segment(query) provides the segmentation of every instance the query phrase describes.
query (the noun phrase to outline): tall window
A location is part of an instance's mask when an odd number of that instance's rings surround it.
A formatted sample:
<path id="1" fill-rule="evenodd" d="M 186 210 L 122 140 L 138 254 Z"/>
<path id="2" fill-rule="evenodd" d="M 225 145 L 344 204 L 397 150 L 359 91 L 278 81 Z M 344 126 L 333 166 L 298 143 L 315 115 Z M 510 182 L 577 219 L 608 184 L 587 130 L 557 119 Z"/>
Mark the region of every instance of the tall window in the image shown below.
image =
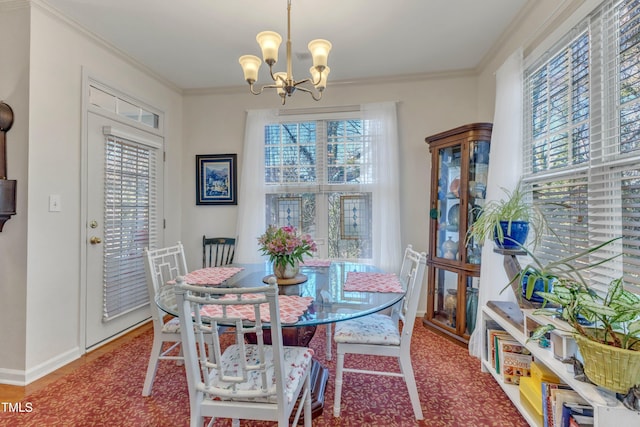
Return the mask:
<path id="1" fill-rule="evenodd" d="M 256 262 L 262 259 L 258 249 L 257 238 L 269 224 L 296 226 L 304 232 L 311 234 L 318 244 L 320 257 L 371 262 L 384 271 L 398 271 L 402 260 L 399 206 L 398 138 L 396 104 L 391 102 L 362 105 L 349 111 L 337 111 L 333 108 L 306 111 L 294 117 L 290 111 L 254 110 L 248 112 L 244 148 L 241 159 L 241 173 L 239 193 L 237 262 Z"/>
<path id="2" fill-rule="evenodd" d="M 595 245 L 614 237 L 623 237 L 619 245 L 610 248 L 609 254 L 622 253 L 615 263 L 609 263 L 595 271 L 589 279 L 604 286 L 613 278 L 623 276 L 628 288 L 640 293 L 640 57 L 640 0 L 608 0 L 525 72 L 525 140 L 524 161 L 525 181 L 530 187 L 533 201 L 543 208 L 551 226 L 558 236 L 547 236 L 537 252 L 544 258 L 551 259 Z M 548 202 L 562 202 L 569 207 L 564 207 Z"/>
<path id="3" fill-rule="evenodd" d="M 288 122 L 268 125 L 265 129 L 264 149 L 265 153 L 266 224 L 291 225 L 320 239 L 320 257 L 344 259 L 372 259 L 371 188 L 366 187 L 373 182 L 371 163 L 372 159 L 367 123 L 358 117 L 349 119 Z"/>

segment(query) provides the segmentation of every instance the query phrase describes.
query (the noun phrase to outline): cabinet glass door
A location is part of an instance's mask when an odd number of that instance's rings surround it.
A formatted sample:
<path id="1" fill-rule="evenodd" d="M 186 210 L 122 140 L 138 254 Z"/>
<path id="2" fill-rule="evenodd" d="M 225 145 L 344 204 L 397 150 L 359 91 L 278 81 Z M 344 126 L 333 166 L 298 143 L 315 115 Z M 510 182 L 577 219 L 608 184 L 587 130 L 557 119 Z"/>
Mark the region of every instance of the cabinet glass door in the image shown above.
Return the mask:
<path id="1" fill-rule="evenodd" d="M 481 210 L 485 203 L 489 157 L 490 141 L 477 140 L 479 141 L 471 141 L 469 145 L 468 190 L 468 203 L 469 207 L 468 216 L 468 227 L 471 228 L 473 224 L 480 214 Z M 471 264 L 481 264 L 481 251 L 480 242 L 470 240 L 465 246 L 467 262 Z"/>
<path id="2" fill-rule="evenodd" d="M 450 260 L 460 260 L 460 254 L 458 254 L 460 234 L 459 228 L 460 222 L 460 201 L 461 146 L 456 146 L 444 148 L 438 150 L 438 187 L 437 212 L 438 225 L 436 233 L 436 256 Z"/>
<path id="3" fill-rule="evenodd" d="M 433 310 L 432 321 L 441 325 L 450 328 L 455 331 L 457 326 L 458 318 L 458 272 L 447 270 L 439 268 L 435 268 L 435 283 L 433 303 Z"/>

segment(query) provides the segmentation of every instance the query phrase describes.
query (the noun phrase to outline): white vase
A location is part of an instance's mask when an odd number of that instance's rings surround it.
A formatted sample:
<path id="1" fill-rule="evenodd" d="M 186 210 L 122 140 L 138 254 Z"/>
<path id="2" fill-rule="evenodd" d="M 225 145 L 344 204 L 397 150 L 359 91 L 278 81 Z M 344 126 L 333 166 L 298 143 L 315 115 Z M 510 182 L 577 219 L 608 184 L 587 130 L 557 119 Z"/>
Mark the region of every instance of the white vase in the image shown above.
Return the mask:
<path id="1" fill-rule="evenodd" d="M 274 263 L 273 267 L 274 275 L 279 279 L 291 279 L 297 276 L 299 269 L 299 263 L 296 259 L 293 266 L 288 262 L 283 265 Z"/>

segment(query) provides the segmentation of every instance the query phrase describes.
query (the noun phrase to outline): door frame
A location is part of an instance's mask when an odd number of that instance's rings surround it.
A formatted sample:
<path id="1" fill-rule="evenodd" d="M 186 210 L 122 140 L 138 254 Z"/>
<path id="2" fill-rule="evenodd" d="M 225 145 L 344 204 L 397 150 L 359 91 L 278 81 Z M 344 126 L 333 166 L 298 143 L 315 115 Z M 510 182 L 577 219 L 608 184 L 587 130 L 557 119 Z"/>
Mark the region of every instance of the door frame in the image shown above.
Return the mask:
<path id="1" fill-rule="evenodd" d="M 135 325 L 87 349 L 87 341 L 86 337 L 87 327 L 87 309 L 86 305 L 88 280 L 87 262 L 88 256 L 87 244 L 88 237 L 88 189 L 89 185 L 88 150 L 88 114 L 91 112 L 138 129 L 155 134 L 163 139 L 162 155 L 164 160 L 166 151 L 165 118 L 164 112 L 123 91 L 116 89 L 82 66 L 81 108 L 80 193 L 80 238 L 79 243 L 80 262 L 79 314 L 78 345 L 80 353 L 84 354 L 94 350 L 123 335 L 139 325 Z M 142 125 L 133 121 L 90 104 L 89 99 L 89 84 L 94 84 L 123 99 L 130 100 L 149 111 L 159 115 L 159 125 L 157 129 Z M 166 161 L 162 160 L 162 177 L 159 191 L 162 195 L 159 208 L 161 213 L 161 218 L 165 218 L 166 180 Z M 163 225 L 158 232 L 158 244 L 164 244 L 165 236 L 165 228 Z"/>

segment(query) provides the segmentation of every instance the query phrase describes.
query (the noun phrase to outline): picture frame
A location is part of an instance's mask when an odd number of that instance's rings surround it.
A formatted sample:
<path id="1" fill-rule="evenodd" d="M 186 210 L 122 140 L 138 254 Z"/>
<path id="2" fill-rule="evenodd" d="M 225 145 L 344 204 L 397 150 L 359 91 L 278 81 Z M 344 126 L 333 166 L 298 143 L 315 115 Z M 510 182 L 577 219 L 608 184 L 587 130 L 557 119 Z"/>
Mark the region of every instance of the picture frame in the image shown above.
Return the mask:
<path id="1" fill-rule="evenodd" d="M 196 155 L 196 205 L 237 205 L 237 154 L 209 154 L 207 155 Z"/>

